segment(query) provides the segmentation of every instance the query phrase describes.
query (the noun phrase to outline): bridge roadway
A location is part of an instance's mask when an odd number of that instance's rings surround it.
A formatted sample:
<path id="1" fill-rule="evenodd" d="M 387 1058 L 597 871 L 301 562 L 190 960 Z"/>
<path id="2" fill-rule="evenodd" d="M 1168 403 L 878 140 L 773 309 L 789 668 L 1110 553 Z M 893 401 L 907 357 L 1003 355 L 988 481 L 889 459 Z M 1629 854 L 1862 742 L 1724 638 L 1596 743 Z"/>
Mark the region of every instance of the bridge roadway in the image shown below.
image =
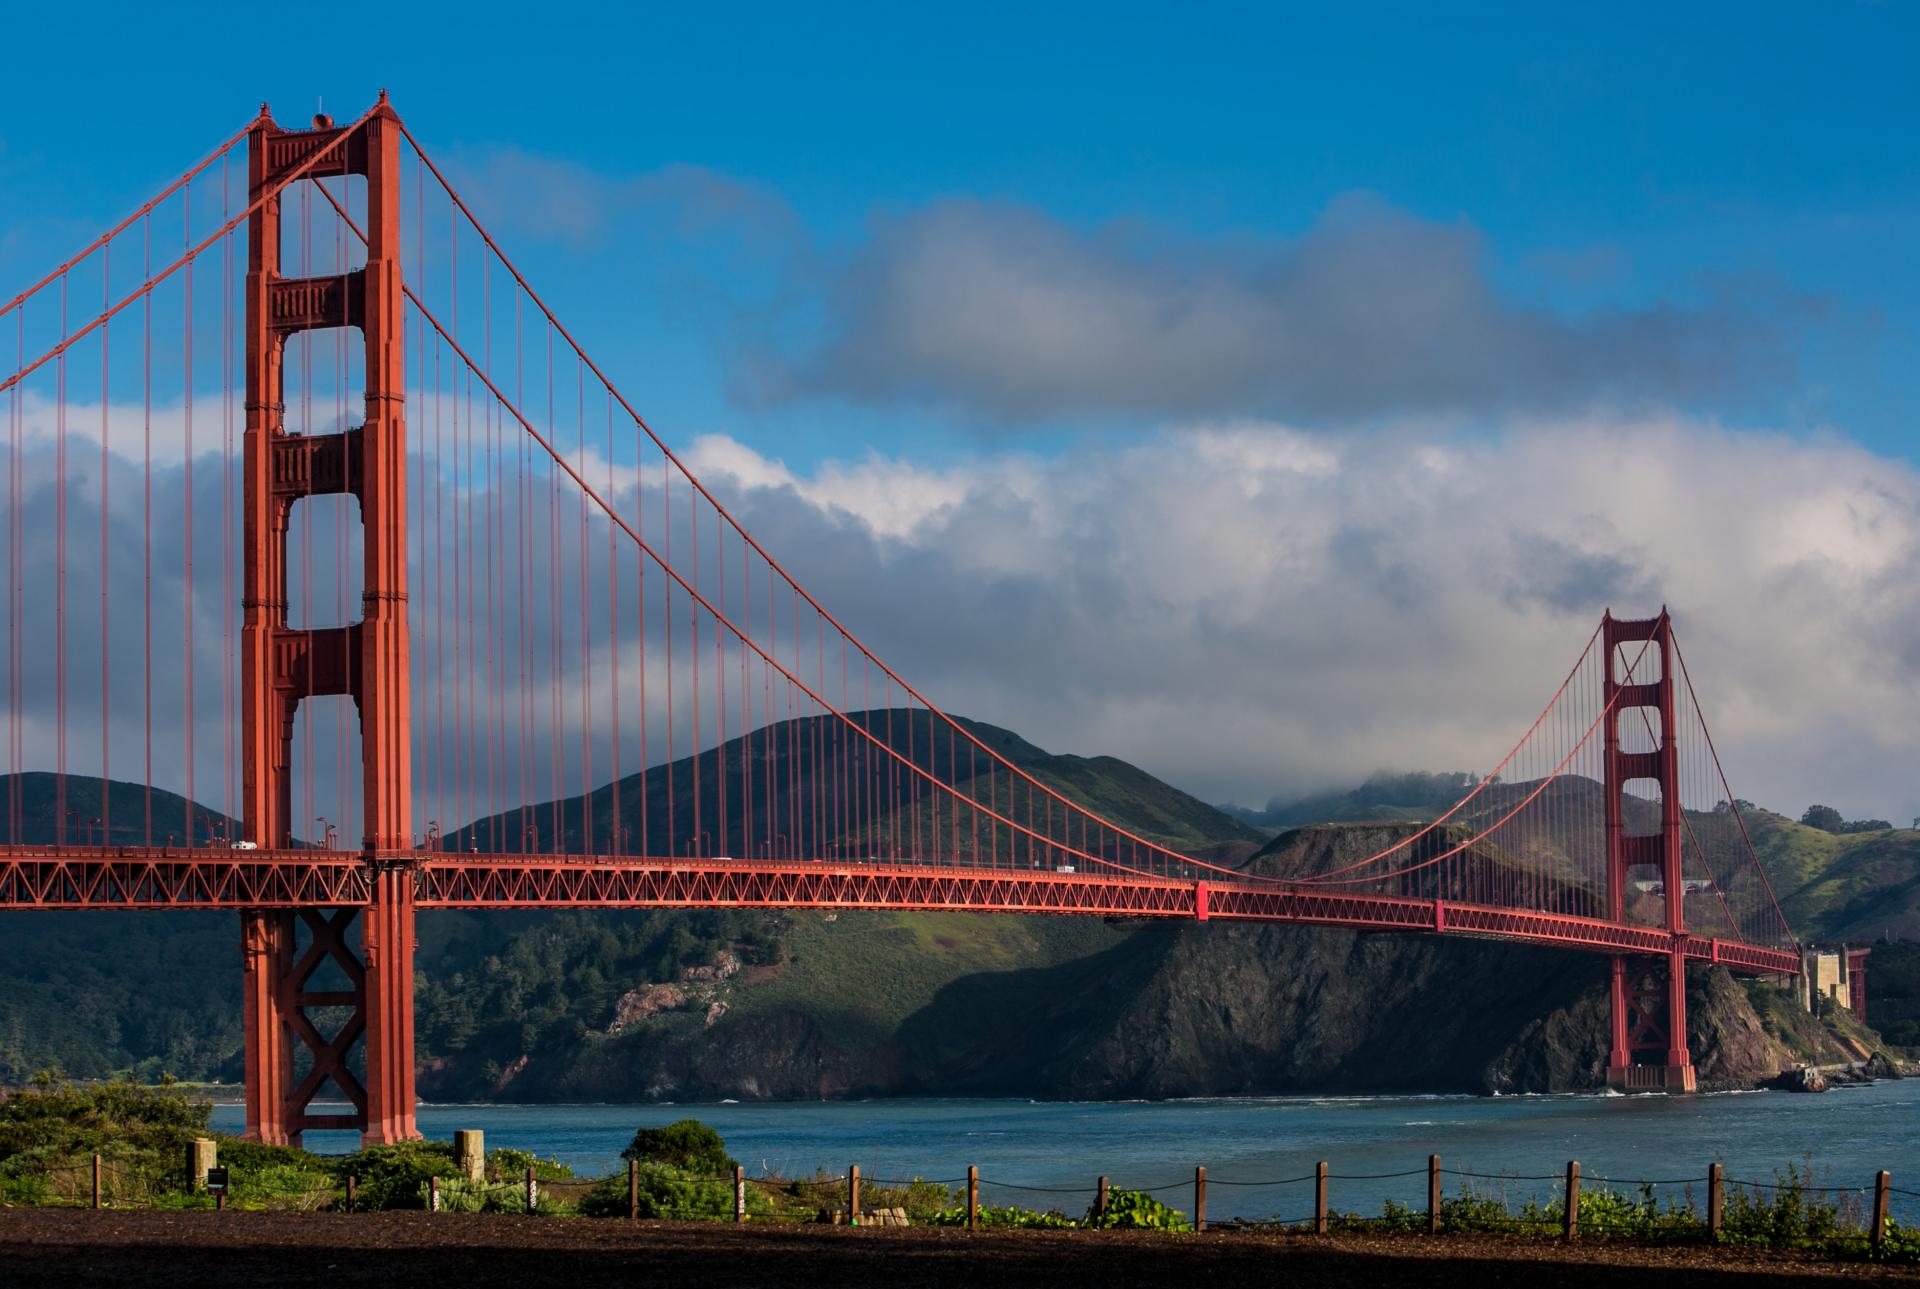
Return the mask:
<path id="1" fill-rule="evenodd" d="M 1441 933 L 1541 944 L 1599 953 L 1665 956 L 1678 947 L 1688 960 L 1722 964 L 1741 974 L 1795 974 L 1801 967 L 1794 951 L 1556 913 L 1269 882 L 957 866 L 944 863 L 809 861 L 480 854 L 410 851 L 379 855 L 372 863 L 417 865 L 416 908 L 753 907 L 1007 912 L 1090 916 L 1274 922 L 1383 931 Z M 366 905 L 372 897 L 372 868 L 366 856 L 346 852 L 0 846 L 0 910 L 313 908 Z"/>

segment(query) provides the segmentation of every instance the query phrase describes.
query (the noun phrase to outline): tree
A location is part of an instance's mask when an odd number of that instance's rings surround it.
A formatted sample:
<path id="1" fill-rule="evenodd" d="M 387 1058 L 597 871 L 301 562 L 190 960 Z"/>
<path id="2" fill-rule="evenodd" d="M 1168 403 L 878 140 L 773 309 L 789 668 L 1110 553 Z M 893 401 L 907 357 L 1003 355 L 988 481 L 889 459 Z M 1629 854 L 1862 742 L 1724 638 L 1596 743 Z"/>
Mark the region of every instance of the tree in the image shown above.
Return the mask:
<path id="1" fill-rule="evenodd" d="M 1799 821 L 1804 825 L 1832 833 L 1839 833 L 1845 828 L 1845 821 L 1840 812 L 1833 807 L 1821 804 L 1813 804 L 1807 810 Z"/>
<path id="2" fill-rule="evenodd" d="M 697 1120 L 687 1119 L 662 1127 L 644 1127 L 636 1131 L 631 1143 L 622 1153 L 622 1158 L 646 1164 L 662 1164 L 702 1176 L 718 1176 L 731 1173 L 737 1162 L 727 1154 L 724 1141 L 718 1132 Z"/>

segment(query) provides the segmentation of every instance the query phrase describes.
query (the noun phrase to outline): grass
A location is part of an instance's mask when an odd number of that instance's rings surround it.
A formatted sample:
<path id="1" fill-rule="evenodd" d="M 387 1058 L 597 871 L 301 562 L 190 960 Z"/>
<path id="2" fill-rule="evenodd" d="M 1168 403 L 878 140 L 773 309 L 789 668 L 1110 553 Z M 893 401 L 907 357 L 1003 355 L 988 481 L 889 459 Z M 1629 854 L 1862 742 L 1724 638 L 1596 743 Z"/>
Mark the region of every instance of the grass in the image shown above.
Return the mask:
<path id="1" fill-rule="evenodd" d="M 1920 831 L 1900 828 L 1853 834 L 1830 834 L 1760 810 L 1748 822 L 1757 849 L 1790 924 L 1804 940 L 1874 940 L 1890 934 L 1902 938 L 1920 938 Z"/>
<path id="2" fill-rule="evenodd" d="M 1125 940 L 1134 928 L 1115 928 L 1097 920 L 952 913 L 849 912 L 837 914 L 796 913 L 782 939 L 790 957 L 779 974 L 737 991 L 730 1018 L 780 1013 L 800 1014 L 813 1020 L 845 1050 L 858 1051 L 891 1041 L 907 1018 L 933 1004 L 940 991 L 958 979 L 977 974 L 1049 966 L 1090 956 Z"/>

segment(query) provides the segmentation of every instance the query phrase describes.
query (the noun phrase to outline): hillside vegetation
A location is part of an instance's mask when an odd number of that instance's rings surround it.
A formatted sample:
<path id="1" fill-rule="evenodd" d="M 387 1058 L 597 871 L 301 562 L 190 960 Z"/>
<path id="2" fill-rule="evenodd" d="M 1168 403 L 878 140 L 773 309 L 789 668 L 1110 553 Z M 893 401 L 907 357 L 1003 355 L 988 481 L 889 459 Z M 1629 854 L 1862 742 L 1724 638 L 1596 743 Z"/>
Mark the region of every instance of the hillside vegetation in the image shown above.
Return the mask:
<path id="1" fill-rule="evenodd" d="M 964 914 L 599 910 L 571 912 L 437 912 L 420 917 L 418 1004 L 422 1094 L 432 1099 L 619 1100 L 938 1094 L 1157 1096 L 1343 1089 L 1540 1090 L 1594 1085 L 1604 1040 L 1598 959 L 1452 938 L 1363 936 L 1344 931 Z M 237 932 L 230 913 L 16 914 L 0 917 L 0 1081 L 53 1065 L 75 1074 L 235 1078 L 239 1045 Z M 1062 793 L 1164 842 L 1272 872 L 1312 872 L 1376 850 L 1452 804 L 1464 775 L 1377 776 L 1359 789 L 1288 807 L 1288 828 L 1257 830 L 1114 758 L 1051 755 L 1004 729 L 969 722 L 968 728 Z M 1920 935 L 1915 881 L 1920 835 L 1902 830 L 1835 834 L 1753 809 L 1748 822 L 1788 914 L 1803 938 Z M 1696 980 L 1696 1051 L 1707 1077 L 1738 1084 L 1797 1061 L 1854 1059 L 1875 1041 L 1781 1011 L 1782 998 L 1711 972 Z M 626 822 L 691 805 L 689 760 L 526 813 L 558 822 L 569 849 L 607 844 L 616 793 Z M 1870 966 L 1872 1016 L 1897 1041 L 1920 1041 L 1920 955 L 1882 943 Z M 926 720 L 883 711 L 858 717 L 937 770 L 962 754 Z M 50 776 L 22 777 L 30 842 L 48 840 Z M 826 742 L 830 730 L 811 720 L 780 728 L 758 746 Z M 453 846 L 521 825 L 517 811 L 453 835 Z M 756 751 L 736 742 L 719 753 L 725 765 Z"/>

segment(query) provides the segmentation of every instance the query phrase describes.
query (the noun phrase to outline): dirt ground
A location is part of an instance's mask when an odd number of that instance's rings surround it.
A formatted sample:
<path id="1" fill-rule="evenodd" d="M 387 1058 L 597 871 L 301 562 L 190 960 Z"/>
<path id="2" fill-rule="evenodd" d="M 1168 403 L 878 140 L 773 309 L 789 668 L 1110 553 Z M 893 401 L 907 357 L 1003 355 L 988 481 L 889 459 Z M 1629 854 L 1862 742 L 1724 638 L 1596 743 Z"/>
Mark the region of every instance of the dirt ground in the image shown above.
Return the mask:
<path id="1" fill-rule="evenodd" d="M 971 1234 L 953 1229 L 648 1223 L 421 1213 L 339 1214 L 0 1209 L 0 1287 L 121 1285 L 145 1287 L 311 1285 L 578 1287 L 609 1286 L 811 1286 L 838 1283 L 977 1288 L 1043 1284 L 1048 1289 L 1157 1289 L 1194 1282 L 1206 1289 L 1290 1284 L 1365 1289 L 1404 1284 L 1551 1289 L 1564 1284 L 1632 1287 L 1870 1282 L 1920 1285 L 1920 1269 L 1831 1262 L 1803 1255 L 1734 1249 L 1492 1237 L 1314 1236 L 1228 1230 L 1179 1236 L 1140 1232 L 1027 1231 Z"/>

